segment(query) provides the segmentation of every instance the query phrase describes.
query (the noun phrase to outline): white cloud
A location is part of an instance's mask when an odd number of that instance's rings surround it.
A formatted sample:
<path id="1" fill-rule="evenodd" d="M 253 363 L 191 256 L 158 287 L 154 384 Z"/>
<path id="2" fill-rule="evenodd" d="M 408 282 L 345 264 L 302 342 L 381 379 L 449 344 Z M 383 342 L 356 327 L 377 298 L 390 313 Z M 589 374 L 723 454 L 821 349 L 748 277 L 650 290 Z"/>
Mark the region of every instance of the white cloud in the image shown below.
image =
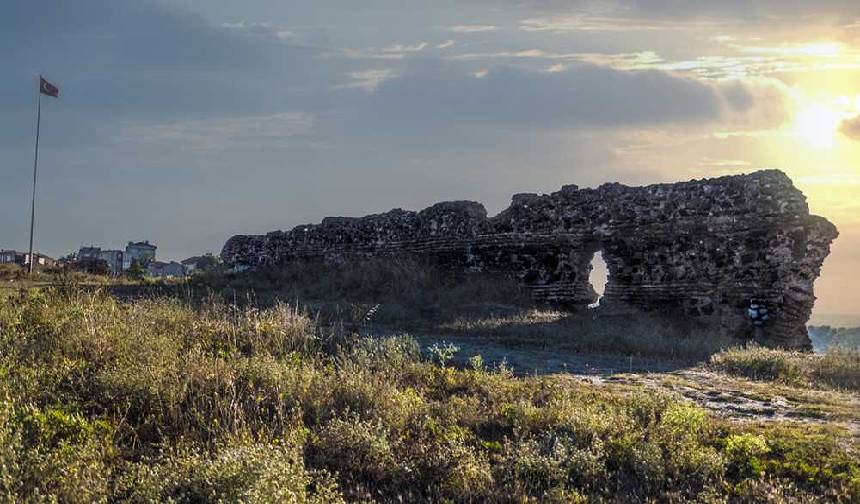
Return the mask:
<path id="1" fill-rule="evenodd" d="M 526 32 L 547 32 L 558 33 L 575 32 L 662 31 L 697 31 L 725 26 L 725 21 L 707 20 L 691 20 L 683 22 L 633 18 L 593 16 L 588 14 L 577 14 L 575 15 L 558 15 L 523 19 L 519 21 L 519 30 Z"/>
<path id="2" fill-rule="evenodd" d="M 287 40 L 296 38 L 295 33 L 283 27 L 272 25 L 265 23 L 255 23 L 244 21 L 240 21 L 235 23 L 222 23 L 222 28 L 242 33 L 247 35 L 265 37 L 281 40 Z"/>
<path id="3" fill-rule="evenodd" d="M 353 82 L 339 86 L 342 88 L 356 88 L 361 89 L 367 92 L 372 92 L 382 83 L 387 80 L 398 76 L 397 72 L 391 69 L 370 69 L 368 70 L 357 71 L 350 73 Z"/>
<path id="4" fill-rule="evenodd" d="M 422 52 L 430 46 L 426 41 L 414 44 L 404 44 L 400 43 L 380 48 L 366 48 L 362 49 L 354 48 L 345 48 L 340 50 L 339 55 L 354 59 L 400 60 L 405 59 L 408 55 Z"/>
<path id="5" fill-rule="evenodd" d="M 406 53 L 402 52 L 387 52 L 377 49 L 342 48 L 339 52 L 333 54 L 333 55 L 351 59 L 385 60 L 401 60 L 406 57 Z"/>
<path id="6" fill-rule="evenodd" d="M 493 25 L 475 24 L 471 24 L 467 25 L 457 25 L 448 27 L 447 29 L 452 32 L 459 33 L 477 33 L 490 32 L 498 30 L 498 27 Z"/>
<path id="7" fill-rule="evenodd" d="M 404 53 L 419 52 L 423 50 L 428 47 L 428 43 L 424 42 L 410 45 L 408 44 L 397 44 L 383 48 L 379 51 L 386 53 Z"/>
<path id="8" fill-rule="evenodd" d="M 511 51 L 462 53 L 453 55 L 448 58 L 455 61 L 476 61 L 497 59 L 520 60 L 534 59 L 569 63 L 578 62 L 595 64 L 621 70 L 640 70 L 653 69 L 693 75 L 697 78 L 713 80 L 777 75 L 786 73 L 819 72 L 835 70 L 860 70 L 860 51 L 838 43 L 798 43 L 769 46 L 765 45 L 746 46 L 739 43 L 731 43 L 732 51 L 717 55 L 700 56 L 692 59 L 667 59 L 653 51 L 648 50 L 625 53 L 573 52 L 559 52 L 546 49 L 534 48 Z"/>
<path id="9" fill-rule="evenodd" d="M 629 71 L 582 63 L 566 67 L 550 67 L 552 71 L 536 71 L 513 67 L 494 67 L 465 71 L 458 66 L 426 62 L 397 77 L 386 81 L 377 88 L 373 110 L 403 124 L 440 122 L 444 124 L 468 121 L 496 126 L 520 124 L 536 125 L 545 128 L 582 128 L 633 127 L 644 124 L 732 124 L 738 129 L 752 127 L 774 127 L 784 120 L 783 88 L 767 79 L 708 82 L 658 70 Z"/>
<path id="10" fill-rule="evenodd" d="M 489 53 L 463 53 L 452 56 L 448 59 L 456 61 L 477 61 L 488 59 L 526 60 L 531 59 L 538 60 L 559 61 L 564 63 L 555 64 L 553 68 L 557 68 L 565 63 L 586 63 L 609 67 L 620 70 L 669 69 L 661 67 L 666 63 L 664 59 L 653 51 L 647 51 L 628 53 L 595 53 L 581 52 L 563 53 L 550 51 L 542 49 L 525 49 L 517 51 L 508 51 Z"/>

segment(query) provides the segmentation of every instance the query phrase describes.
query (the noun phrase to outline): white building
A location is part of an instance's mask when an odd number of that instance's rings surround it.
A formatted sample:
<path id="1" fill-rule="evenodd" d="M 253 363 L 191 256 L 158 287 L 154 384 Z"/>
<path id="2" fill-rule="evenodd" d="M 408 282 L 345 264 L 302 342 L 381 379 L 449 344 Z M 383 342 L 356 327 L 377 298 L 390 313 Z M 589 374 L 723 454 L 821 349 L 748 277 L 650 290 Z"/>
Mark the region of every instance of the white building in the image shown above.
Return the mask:
<path id="1" fill-rule="evenodd" d="M 157 247 L 147 241 L 143 241 L 141 242 L 128 242 L 123 257 L 123 269 L 125 270 L 129 269 L 134 261 L 139 262 L 144 268 L 151 262 L 155 261 Z"/>

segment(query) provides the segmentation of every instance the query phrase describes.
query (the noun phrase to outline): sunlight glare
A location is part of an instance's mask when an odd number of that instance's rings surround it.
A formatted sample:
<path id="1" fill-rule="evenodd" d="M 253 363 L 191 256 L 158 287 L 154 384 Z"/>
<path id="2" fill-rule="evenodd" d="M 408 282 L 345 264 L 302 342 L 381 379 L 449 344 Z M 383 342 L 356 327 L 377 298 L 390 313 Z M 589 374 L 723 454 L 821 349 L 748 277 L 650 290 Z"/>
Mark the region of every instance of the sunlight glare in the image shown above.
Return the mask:
<path id="1" fill-rule="evenodd" d="M 819 104 L 814 104 L 797 111 L 793 123 L 793 132 L 798 139 L 810 147 L 822 149 L 833 147 L 842 117 L 840 112 L 830 107 Z"/>

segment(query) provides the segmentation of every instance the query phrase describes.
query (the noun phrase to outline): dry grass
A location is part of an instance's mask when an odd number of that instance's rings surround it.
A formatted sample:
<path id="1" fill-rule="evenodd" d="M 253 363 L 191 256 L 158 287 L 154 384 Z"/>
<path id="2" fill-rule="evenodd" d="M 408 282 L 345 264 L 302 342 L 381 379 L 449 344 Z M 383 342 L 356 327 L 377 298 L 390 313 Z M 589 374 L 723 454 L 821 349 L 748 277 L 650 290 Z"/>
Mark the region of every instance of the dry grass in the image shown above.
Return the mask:
<path id="1" fill-rule="evenodd" d="M 211 290 L 241 302 L 248 299 L 264 304 L 285 300 L 307 306 L 320 313 L 323 323 L 345 322 L 348 328 L 377 327 L 423 335 L 444 337 L 448 334 L 484 341 L 493 341 L 508 347 L 549 347 L 567 352 L 585 354 L 602 354 L 665 359 L 688 362 L 704 360 L 714 353 L 737 344 L 737 340 L 715 334 L 709 327 L 673 313 L 613 313 L 605 310 L 568 312 L 559 309 L 536 306 L 525 289 L 511 276 L 459 275 L 408 258 L 382 259 L 351 259 L 337 266 L 314 263 L 294 264 L 232 276 L 206 275 L 194 279 L 197 289 Z"/>
<path id="2" fill-rule="evenodd" d="M 714 355 L 709 362 L 712 367 L 723 372 L 756 380 L 773 381 L 794 385 L 823 387 L 855 391 L 860 390 L 860 351 L 837 347 L 829 349 L 826 353 L 820 355 L 785 351 L 752 346 L 747 348 L 733 348 Z"/>
<path id="3" fill-rule="evenodd" d="M 244 308 L 211 300 L 197 309 L 176 300 L 151 300 L 123 303 L 100 293 L 38 291 L 0 306 L 0 497 L 4 500 L 229 502 L 445 501 L 449 502 L 696 501 L 702 502 L 819 499 L 848 502 L 860 499 L 860 469 L 851 439 L 832 431 L 744 426 L 715 419 L 696 407 L 640 386 L 622 394 L 556 377 L 513 377 L 506 368 L 486 369 L 478 359 L 465 371 L 424 361 L 411 338 L 368 339 L 323 329 L 310 315 L 285 304 L 266 309 Z"/>
<path id="4" fill-rule="evenodd" d="M 266 302 L 274 298 L 285 300 L 316 301 L 385 304 L 417 311 L 424 310 L 426 315 L 435 310 L 472 304 L 477 302 L 530 306 L 531 302 L 528 294 L 514 278 L 504 275 L 455 275 L 443 269 L 404 257 L 390 258 L 354 258 L 338 264 L 323 264 L 319 262 L 296 263 L 234 275 L 210 274 L 193 278 L 197 286 L 221 292 L 237 292 L 239 298 L 252 291 L 256 300 Z"/>
<path id="5" fill-rule="evenodd" d="M 517 309 L 497 315 L 483 316 L 459 316 L 451 322 L 444 322 L 435 327 L 437 332 L 450 333 L 483 341 L 491 341 L 510 347 L 538 346 L 575 354 L 597 354 L 654 358 L 669 361 L 698 362 L 721 350 L 738 344 L 736 339 L 716 335 L 706 327 L 659 313 L 619 314 L 597 311 L 564 312 L 553 310 L 531 308 L 527 309 Z"/>
<path id="6" fill-rule="evenodd" d="M 485 317 L 470 317 L 462 316 L 456 318 L 452 321 L 439 324 L 438 328 L 444 331 L 467 333 L 479 332 L 484 333 L 514 327 L 525 327 L 556 323 L 570 315 L 566 312 L 549 309 L 535 309 L 526 310 L 511 314 L 492 315 Z"/>

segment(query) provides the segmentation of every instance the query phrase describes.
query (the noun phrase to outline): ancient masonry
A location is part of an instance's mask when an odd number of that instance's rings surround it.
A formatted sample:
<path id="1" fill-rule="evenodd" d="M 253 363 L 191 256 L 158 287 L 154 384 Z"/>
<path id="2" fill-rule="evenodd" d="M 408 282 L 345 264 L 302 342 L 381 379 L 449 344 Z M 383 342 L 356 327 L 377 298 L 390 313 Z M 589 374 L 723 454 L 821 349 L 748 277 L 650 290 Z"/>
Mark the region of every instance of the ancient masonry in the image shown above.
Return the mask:
<path id="1" fill-rule="evenodd" d="M 751 330 L 746 314 L 751 298 L 759 298 L 767 304 L 771 316 L 764 328 L 765 343 L 801 349 L 810 346 L 806 326 L 815 300 L 813 285 L 838 233 L 834 225 L 822 217 L 810 215 L 805 197 L 781 171 L 769 170 L 751 174 L 633 188 L 612 182 L 591 190 L 569 185 L 550 195 L 516 194 L 510 207 L 490 219 L 481 203 L 464 201 L 440 203 L 419 212 L 400 210 L 359 218 L 325 218 L 320 225 L 306 225 L 261 236 L 234 236 L 223 246 L 222 260 L 238 269 L 310 259 L 337 261 L 356 255 L 414 255 L 447 268 L 472 272 L 507 272 L 515 274 L 539 301 L 573 307 L 591 304 L 598 298 L 588 279 L 594 254 L 601 251 L 610 272 L 602 306 L 618 309 L 647 310 L 664 309 L 713 320 L 715 329 L 739 336 Z"/>

